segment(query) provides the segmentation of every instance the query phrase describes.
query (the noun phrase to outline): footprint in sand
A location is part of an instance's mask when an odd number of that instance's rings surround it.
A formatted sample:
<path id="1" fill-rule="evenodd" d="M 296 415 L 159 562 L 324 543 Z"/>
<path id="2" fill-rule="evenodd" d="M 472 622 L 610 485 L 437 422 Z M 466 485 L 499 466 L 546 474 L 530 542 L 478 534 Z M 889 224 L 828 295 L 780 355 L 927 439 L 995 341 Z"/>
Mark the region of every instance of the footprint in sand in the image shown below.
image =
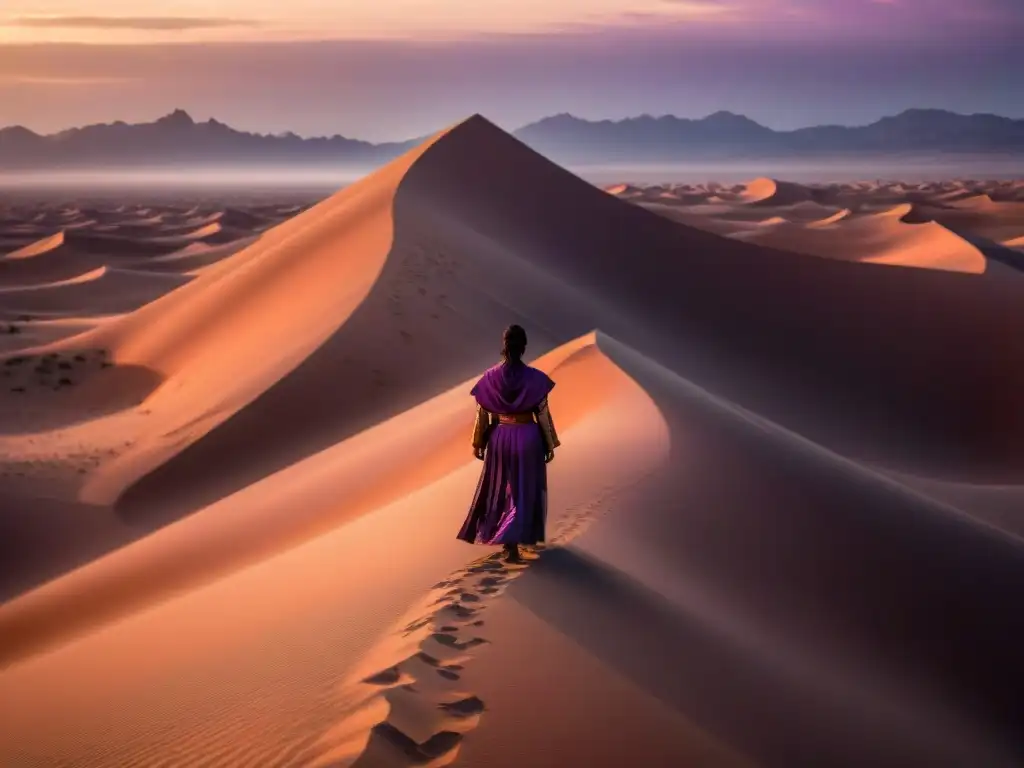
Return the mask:
<path id="1" fill-rule="evenodd" d="M 394 666 L 384 670 L 364 679 L 363 682 L 371 685 L 388 686 L 397 685 L 402 678 L 402 674 L 398 666 Z"/>
<path id="2" fill-rule="evenodd" d="M 428 616 L 417 620 L 407 625 L 403 631 L 403 635 L 407 636 L 432 623 L 433 617 Z"/>
<path id="3" fill-rule="evenodd" d="M 456 618 L 468 618 L 474 616 L 478 611 L 458 603 L 450 603 L 440 610 L 439 614 L 441 615 L 450 614 Z"/>
<path id="4" fill-rule="evenodd" d="M 375 726 L 371 732 L 371 739 L 361 758 L 353 765 L 358 766 L 371 764 L 363 760 L 378 751 L 380 743 L 395 749 L 407 759 L 410 765 L 421 765 L 442 757 L 454 750 L 462 740 L 462 734 L 450 731 L 440 731 L 422 743 L 418 743 L 386 721 Z"/>
<path id="5" fill-rule="evenodd" d="M 452 702 L 443 702 L 438 704 L 438 708 L 456 717 L 463 718 L 470 717 L 482 713 L 485 709 L 485 705 L 483 701 L 474 695 L 469 697 Z"/>
<path id="6" fill-rule="evenodd" d="M 462 651 L 487 643 L 487 640 L 480 638 L 472 638 L 464 642 L 460 642 L 456 636 L 451 633 L 439 633 L 432 634 L 430 638 L 444 646 L 456 649 Z"/>
<path id="7" fill-rule="evenodd" d="M 466 572 L 468 574 L 473 574 L 497 572 L 506 573 L 507 569 L 504 565 L 499 562 L 485 562 L 483 564 L 469 568 Z"/>

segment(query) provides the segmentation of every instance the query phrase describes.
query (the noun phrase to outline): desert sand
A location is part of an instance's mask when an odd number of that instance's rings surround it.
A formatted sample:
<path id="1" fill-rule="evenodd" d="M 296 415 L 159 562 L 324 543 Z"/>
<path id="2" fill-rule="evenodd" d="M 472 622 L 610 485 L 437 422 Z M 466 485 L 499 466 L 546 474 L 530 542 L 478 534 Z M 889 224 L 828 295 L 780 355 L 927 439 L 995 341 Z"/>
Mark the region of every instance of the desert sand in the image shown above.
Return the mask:
<path id="1" fill-rule="evenodd" d="M 1024 618 L 1024 363 L 1023 186 L 975 181 L 808 186 L 762 178 L 745 185 L 590 186 L 475 115 L 331 197 L 315 201 L 9 201 L 0 212 L 0 422 L 0 764 L 16 766 L 650 766 L 1016 766 L 1024 759 Z M 455 539 L 480 471 L 470 452 L 471 382 L 495 360 L 502 328 L 517 321 L 529 330 L 531 361 L 557 381 L 550 402 L 563 444 L 549 470 L 549 540 L 516 566 Z"/>
<path id="2" fill-rule="evenodd" d="M 811 186 L 760 177 L 746 184 L 723 188 L 718 185 L 609 185 L 606 192 L 689 226 L 775 248 L 828 258 L 975 273 L 991 270 L 1002 272 L 1002 264 L 1022 271 L 1024 264 L 1016 250 L 1024 240 L 1024 189 L 1017 183 L 956 180 L 940 183 L 865 182 Z"/>

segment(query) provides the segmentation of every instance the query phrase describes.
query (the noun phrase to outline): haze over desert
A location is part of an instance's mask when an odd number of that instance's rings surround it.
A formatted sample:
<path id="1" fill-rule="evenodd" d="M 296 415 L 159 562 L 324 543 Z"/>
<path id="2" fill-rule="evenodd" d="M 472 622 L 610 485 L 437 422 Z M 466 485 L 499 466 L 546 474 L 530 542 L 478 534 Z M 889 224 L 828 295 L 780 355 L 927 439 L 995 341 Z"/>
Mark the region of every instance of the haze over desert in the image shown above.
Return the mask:
<path id="1" fill-rule="evenodd" d="M 1021 733 L 1024 555 L 1024 254 L 1024 183 L 1009 180 L 877 181 L 808 184 L 766 177 L 742 183 L 589 184 L 475 114 L 327 198 L 294 193 L 6 193 L 0 216 L 0 761 L 12 766 L 654 766 L 1019 766 L 1024 756 Z M 549 398 L 562 443 L 549 470 L 548 538 L 516 565 L 455 538 L 481 471 L 469 448 L 475 408 L 469 387 L 497 358 L 502 329 L 514 322 L 529 330 L 528 360 L 557 383 Z"/>

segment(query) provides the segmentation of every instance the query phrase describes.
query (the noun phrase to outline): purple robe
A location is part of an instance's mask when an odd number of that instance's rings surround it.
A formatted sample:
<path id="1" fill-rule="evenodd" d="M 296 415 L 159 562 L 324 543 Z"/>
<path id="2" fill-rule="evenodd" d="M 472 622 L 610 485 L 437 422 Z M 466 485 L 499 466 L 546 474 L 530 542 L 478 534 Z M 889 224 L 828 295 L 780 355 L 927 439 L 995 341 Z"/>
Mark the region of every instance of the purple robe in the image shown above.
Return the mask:
<path id="1" fill-rule="evenodd" d="M 543 460 L 546 448 L 540 426 L 535 422 L 520 424 L 499 424 L 491 429 L 488 436 L 483 470 L 467 517 L 457 537 L 471 543 L 495 545 L 516 544 L 532 544 L 544 541 L 547 505 L 546 465 Z M 531 412 L 538 407 L 554 386 L 554 382 L 543 372 L 523 364 L 502 363 L 486 371 L 471 391 L 478 404 L 492 414 L 511 414 Z"/>

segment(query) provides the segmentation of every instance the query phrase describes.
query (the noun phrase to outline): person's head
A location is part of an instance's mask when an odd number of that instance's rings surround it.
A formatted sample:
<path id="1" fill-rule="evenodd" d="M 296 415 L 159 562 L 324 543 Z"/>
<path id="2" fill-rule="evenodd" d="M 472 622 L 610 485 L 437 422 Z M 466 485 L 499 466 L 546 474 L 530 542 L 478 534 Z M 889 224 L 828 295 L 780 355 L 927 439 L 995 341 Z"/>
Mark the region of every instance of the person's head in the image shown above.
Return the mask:
<path id="1" fill-rule="evenodd" d="M 517 324 L 513 324 L 506 329 L 503 334 L 502 357 L 505 362 L 511 364 L 517 364 L 521 362 L 527 345 L 527 338 L 525 330 Z"/>

